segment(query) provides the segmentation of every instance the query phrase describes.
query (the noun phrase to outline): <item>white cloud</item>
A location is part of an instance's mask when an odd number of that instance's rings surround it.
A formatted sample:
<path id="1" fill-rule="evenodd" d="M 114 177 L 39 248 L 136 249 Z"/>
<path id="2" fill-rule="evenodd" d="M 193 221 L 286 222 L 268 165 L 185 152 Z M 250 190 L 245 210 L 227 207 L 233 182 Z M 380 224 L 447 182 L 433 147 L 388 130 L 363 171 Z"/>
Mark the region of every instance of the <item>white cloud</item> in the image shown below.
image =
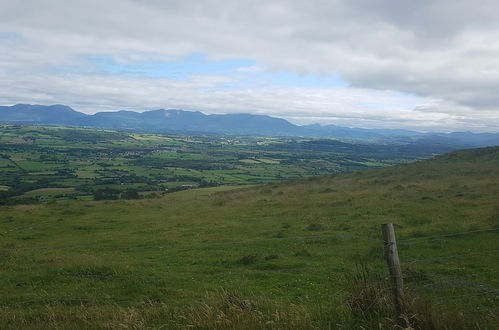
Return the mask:
<path id="1" fill-rule="evenodd" d="M 15 104 L 21 99 L 28 103 L 43 104 L 51 104 L 58 103 L 67 104 L 78 110 L 88 113 L 99 111 L 132 110 L 140 111 L 157 109 L 159 105 L 170 108 L 202 111 L 206 113 L 245 113 L 265 114 L 285 118 L 297 124 L 308 124 L 316 122 L 349 126 L 366 127 L 403 128 L 420 130 L 447 131 L 451 129 L 483 131 L 494 129 L 499 131 L 499 126 L 491 126 L 491 122 L 499 123 L 499 116 L 494 112 L 486 113 L 490 121 L 485 125 L 482 118 L 469 117 L 470 109 L 432 100 L 409 97 L 398 93 L 357 88 L 300 88 L 212 89 L 214 80 L 221 83 L 227 81 L 227 77 L 201 77 L 194 76 L 185 81 L 151 78 L 116 77 L 104 75 L 47 75 L 35 77 L 24 76 L 15 78 L 24 88 L 13 87 L 11 78 L 0 76 L 0 85 L 7 87 L 0 91 L 0 98 L 8 104 Z M 408 108 L 408 103 L 414 106 Z"/>
<path id="2" fill-rule="evenodd" d="M 261 72 L 265 70 L 260 66 L 256 65 L 252 65 L 254 66 L 250 66 L 240 67 L 234 70 L 237 72 L 248 73 L 250 73 Z"/>
<path id="3" fill-rule="evenodd" d="M 118 0 L 98 1 L 29 0 L 23 1 L 0 0 L 0 71 L 2 103 L 16 102 L 65 103 L 88 111 L 124 108 L 176 107 L 214 112 L 243 111 L 281 115 L 303 123 L 317 117 L 325 122 L 330 118 L 338 123 L 350 125 L 418 127 L 424 129 L 451 129 L 498 130 L 499 95 L 496 91 L 499 81 L 499 2 L 488 0 L 473 2 L 468 0 L 398 1 L 383 0 L 249 1 Z M 339 73 L 353 88 L 286 88 L 252 89 L 245 87 L 227 89 L 219 87 L 243 78 L 199 75 L 184 81 L 175 81 L 95 74 L 81 55 L 108 55 L 123 63 L 140 60 L 167 61 L 200 51 L 215 59 L 252 58 L 258 65 L 237 69 L 242 75 L 263 70 L 326 74 Z M 398 91 L 419 97 L 402 96 L 388 91 Z"/>

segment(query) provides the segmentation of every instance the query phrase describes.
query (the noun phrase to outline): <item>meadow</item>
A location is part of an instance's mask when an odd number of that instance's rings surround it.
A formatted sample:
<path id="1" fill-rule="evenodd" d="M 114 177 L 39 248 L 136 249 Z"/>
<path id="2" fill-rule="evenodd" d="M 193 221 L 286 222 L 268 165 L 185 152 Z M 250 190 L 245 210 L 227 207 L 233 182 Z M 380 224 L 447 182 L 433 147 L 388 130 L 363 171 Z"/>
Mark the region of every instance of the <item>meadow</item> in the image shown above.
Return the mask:
<path id="1" fill-rule="evenodd" d="M 400 166 L 245 186 L 221 186 L 175 192 L 153 199 L 99 201 L 55 200 L 42 204 L 0 206 L 0 267 L 2 294 L 0 298 L 0 328 L 83 328 L 140 329 L 145 328 L 190 329 L 258 329 L 397 328 L 410 326 L 422 329 L 493 329 L 499 327 L 498 299 L 499 289 L 499 239 L 499 147 L 456 152 Z M 409 312 L 399 319 L 394 312 L 386 264 L 383 258 L 380 224 L 395 223 Z"/>

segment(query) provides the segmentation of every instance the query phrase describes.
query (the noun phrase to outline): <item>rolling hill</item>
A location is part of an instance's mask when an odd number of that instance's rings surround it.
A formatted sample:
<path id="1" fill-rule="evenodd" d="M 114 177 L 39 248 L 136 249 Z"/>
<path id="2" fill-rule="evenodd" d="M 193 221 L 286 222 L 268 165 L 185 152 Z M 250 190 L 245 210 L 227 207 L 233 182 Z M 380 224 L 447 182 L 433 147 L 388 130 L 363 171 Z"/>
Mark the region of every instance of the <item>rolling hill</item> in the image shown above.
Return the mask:
<path id="1" fill-rule="evenodd" d="M 180 192 L 149 200 L 88 202 L 66 201 L 43 205 L 23 205 L 0 208 L 0 223 L 2 263 L 0 324 L 1 328 L 58 327 L 143 328 L 147 327 L 186 328 L 247 328 L 314 329 L 340 326 L 346 328 L 396 327 L 398 321 L 392 309 L 379 225 L 388 222 L 395 222 L 408 302 L 412 311 L 406 321 L 421 329 L 444 329 L 497 328 L 498 324 L 499 261 L 495 257 L 499 248 L 499 147 L 459 151 L 405 165 L 375 170 L 252 186 L 207 188 Z"/>

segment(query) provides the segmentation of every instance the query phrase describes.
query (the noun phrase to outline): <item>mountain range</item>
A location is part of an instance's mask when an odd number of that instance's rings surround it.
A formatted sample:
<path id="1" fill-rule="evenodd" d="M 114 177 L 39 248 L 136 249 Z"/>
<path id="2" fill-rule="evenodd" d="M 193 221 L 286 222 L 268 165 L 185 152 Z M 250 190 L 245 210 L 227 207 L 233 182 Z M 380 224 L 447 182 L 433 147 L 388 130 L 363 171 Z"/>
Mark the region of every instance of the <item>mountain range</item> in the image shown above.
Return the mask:
<path id="1" fill-rule="evenodd" d="M 367 129 L 315 124 L 301 126 L 293 124 L 284 119 L 264 115 L 240 114 L 207 115 L 197 111 L 189 111 L 169 109 L 152 110 L 139 113 L 132 111 L 99 112 L 92 115 L 84 114 L 64 105 L 52 105 L 48 106 L 40 105 L 17 104 L 12 106 L 0 106 L 0 123 L 24 125 L 60 125 L 162 133 L 247 135 L 268 136 L 284 136 L 325 137 L 358 140 L 369 140 L 379 142 L 395 142 L 408 143 L 412 142 L 466 146 L 490 146 L 499 145 L 499 133 L 478 133 L 464 132 L 442 133 L 423 133 L 409 130 L 387 129 Z"/>

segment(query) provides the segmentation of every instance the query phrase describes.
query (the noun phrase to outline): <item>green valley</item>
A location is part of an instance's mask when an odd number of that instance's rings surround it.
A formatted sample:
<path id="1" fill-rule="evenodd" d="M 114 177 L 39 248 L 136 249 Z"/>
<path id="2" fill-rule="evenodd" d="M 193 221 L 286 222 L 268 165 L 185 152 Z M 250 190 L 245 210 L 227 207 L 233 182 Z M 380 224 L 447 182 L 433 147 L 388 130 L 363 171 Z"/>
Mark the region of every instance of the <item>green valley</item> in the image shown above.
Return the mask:
<path id="1" fill-rule="evenodd" d="M 3 125 L 0 129 L 0 202 L 9 204 L 43 202 L 58 199 L 78 199 L 82 200 L 151 197 L 186 188 L 275 182 L 314 175 L 321 175 L 383 167 L 404 163 L 452 150 L 456 146 L 411 143 L 401 144 L 384 144 L 349 142 L 330 139 L 214 136 L 190 136 L 151 134 L 64 127 L 38 127 Z"/>

